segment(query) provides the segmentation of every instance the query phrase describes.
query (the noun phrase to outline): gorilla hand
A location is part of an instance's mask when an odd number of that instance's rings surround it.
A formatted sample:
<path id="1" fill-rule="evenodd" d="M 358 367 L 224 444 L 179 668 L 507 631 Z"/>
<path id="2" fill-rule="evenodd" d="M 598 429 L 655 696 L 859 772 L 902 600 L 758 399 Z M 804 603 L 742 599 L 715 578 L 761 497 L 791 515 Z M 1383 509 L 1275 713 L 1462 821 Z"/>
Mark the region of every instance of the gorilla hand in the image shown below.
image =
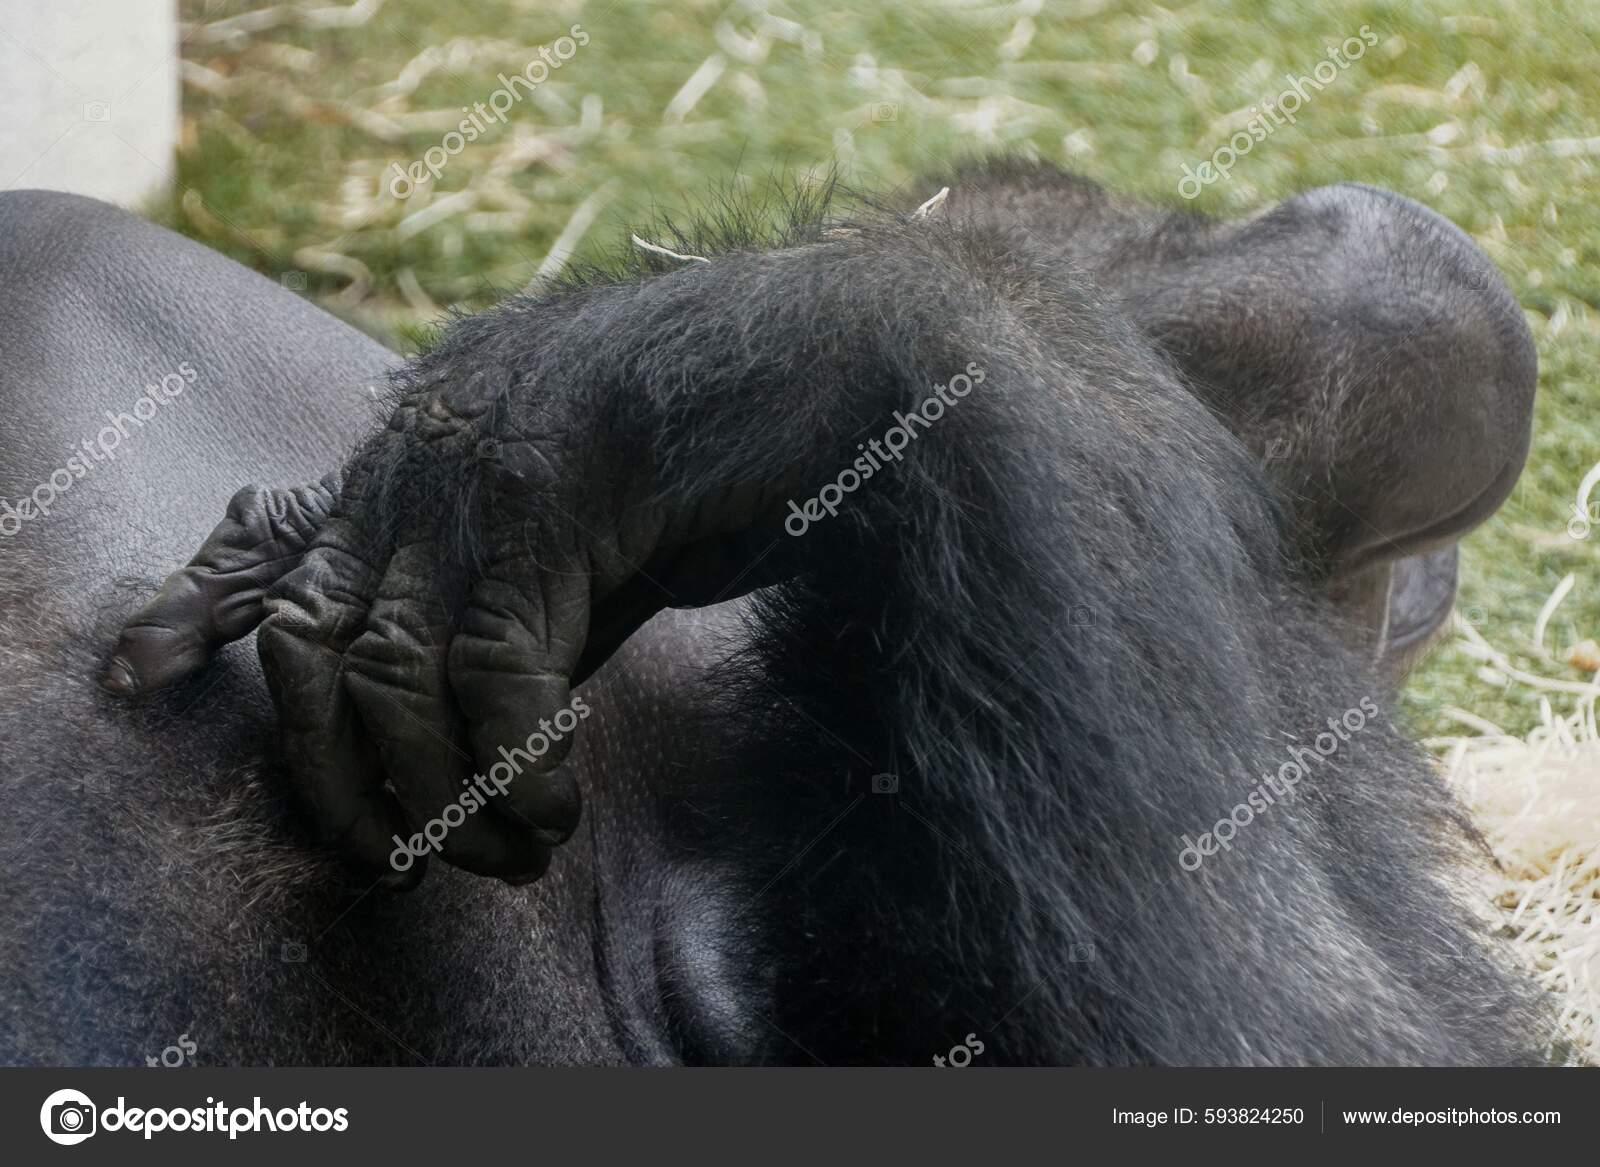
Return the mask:
<path id="1" fill-rule="evenodd" d="M 849 434 L 915 400 L 964 361 L 929 322 L 847 302 L 852 285 L 883 288 L 880 258 L 838 243 L 783 257 L 787 294 L 771 295 L 772 256 L 734 256 L 638 284 L 598 288 L 543 303 L 518 302 L 458 323 L 440 346 L 399 373 L 391 422 L 346 465 L 340 496 L 304 551 L 264 517 L 282 496 L 257 494 L 168 585 L 125 634 L 107 684 L 122 691 L 150 688 L 193 670 L 211 648 L 267 614 L 258 639 L 289 775 L 318 832 L 398 888 L 420 879 L 427 849 L 468 870 L 521 882 L 537 876 L 577 824 L 580 792 L 563 762 L 586 710 L 570 690 L 661 607 L 707 604 L 793 575 L 797 540 L 782 538 L 783 503 L 814 473 L 849 463 Z M 925 269 L 935 258 L 907 257 Z"/>
<path id="2" fill-rule="evenodd" d="M 298 564 L 338 493 L 338 477 L 331 474 L 318 483 L 287 490 L 273 490 L 253 485 L 240 489 L 230 501 L 225 516 L 187 566 L 169 576 L 155 598 L 125 625 L 102 682 L 106 690 L 123 697 L 172 685 L 202 668 L 220 646 L 249 634 L 264 617 L 264 602 L 275 583 Z"/>

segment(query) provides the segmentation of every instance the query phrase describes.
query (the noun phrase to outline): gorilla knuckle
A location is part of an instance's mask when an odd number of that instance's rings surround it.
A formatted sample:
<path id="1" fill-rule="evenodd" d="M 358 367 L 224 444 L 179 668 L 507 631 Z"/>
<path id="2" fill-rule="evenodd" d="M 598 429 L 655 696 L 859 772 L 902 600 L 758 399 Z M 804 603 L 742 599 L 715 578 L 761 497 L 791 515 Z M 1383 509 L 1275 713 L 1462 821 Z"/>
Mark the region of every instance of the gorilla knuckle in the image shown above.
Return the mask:
<path id="1" fill-rule="evenodd" d="M 434 678 L 439 669 L 431 663 L 437 659 L 445 645 L 446 631 L 409 614 L 402 607 L 370 617 L 365 631 L 353 641 L 345 655 L 347 666 L 353 674 L 393 689 L 418 692 L 437 688 Z"/>
<path id="2" fill-rule="evenodd" d="M 259 484 L 252 483 L 241 488 L 230 498 L 226 511 L 227 517 L 243 526 L 251 526 L 269 509 L 265 501 L 272 493 L 270 489 Z"/>
<path id="3" fill-rule="evenodd" d="M 236 492 L 230 500 L 227 509 L 227 518 L 274 552 L 295 552 L 309 544 L 328 515 L 331 502 L 330 494 L 320 484 L 279 489 L 253 484 Z"/>
<path id="4" fill-rule="evenodd" d="M 365 619 L 367 604 L 363 595 L 346 584 L 348 577 L 339 573 L 326 556 L 308 557 L 301 566 L 289 573 L 263 601 L 270 626 L 284 633 L 307 639 L 337 640 L 348 634 Z"/>

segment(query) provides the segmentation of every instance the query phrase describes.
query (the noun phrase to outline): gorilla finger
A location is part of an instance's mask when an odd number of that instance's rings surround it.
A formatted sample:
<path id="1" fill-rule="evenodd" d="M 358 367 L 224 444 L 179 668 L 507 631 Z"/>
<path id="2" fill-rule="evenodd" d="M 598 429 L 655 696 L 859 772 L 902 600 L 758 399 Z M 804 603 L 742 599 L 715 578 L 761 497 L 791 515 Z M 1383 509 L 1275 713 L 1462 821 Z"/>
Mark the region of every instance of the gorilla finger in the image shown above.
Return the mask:
<path id="1" fill-rule="evenodd" d="M 525 562 L 508 570 L 504 565 L 475 586 L 460 631 L 451 643 L 448 664 L 451 689 L 467 719 L 469 736 L 480 773 L 510 782 L 506 794 L 492 804 L 498 812 L 534 832 L 541 841 L 553 844 L 567 840 L 578 823 L 582 800 L 573 774 L 559 767 L 571 748 L 575 728 L 590 711 L 580 698 L 572 697 L 569 680 L 580 658 L 588 628 L 590 580 L 584 573 L 550 573 Z M 529 587 L 505 581 L 519 576 L 536 579 Z"/>
<path id="2" fill-rule="evenodd" d="M 446 662 L 450 619 L 437 577 L 438 547 L 429 540 L 402 547 L 390 560 L 363 632 L 346 655 L 346 684 L 414 830 L 408 839 L 396 839 L 390 862 L 398 870 L 429 850 L 440 852 L 448 862 L 472 872 L 522 883 L 544 873 L 550 852 L 533 833 L 515 829 L 509 821 L 484 811 L 508 786 L 472 773 L 472 758 L 465 745 L 461 721 L 449 697 Z"/>
<path id="3" fill-rule="evenodd" d="M 336 847 L 371 876 L 397 891 L 413 887 L 427 870 L 425 857 L 401 870 L 391 863 L 394 837 L 407 834 L 406 818 L 397 800 L 383 789 L 383 773 L 378 755 L 367 739 L 350 698 L 344 693 L 339 662 L 323 647 L 277 629 L 270 618 L 261 631 L 262 662 L 281 721 L 280 741 L 291 788 L 318 841 Z"/>
<path id="4" fill-rule="evenodd" d="M 169 576 L 156 596 L 130 619 L 123 629 L 101 682 L 108 691 L 123 697 L 171 685 L 203 667 L 220 646 L 249 634 L 265 617 L 264 601 L 271 588 L 297 564 L 324 521 L 337 495 L 338 478 L 332 474 L 321 482 L 286 490 L 247 486 L 231 498 L 226 514 L 187 566 Z"/>
<path id="5" fill-rule="evenodd" d="M 301 566 L 282 581 L 281 594 L 268 602 L 273 611 L 257 638 L 263 668 L 280 720 L 280 739 L 290 784 L 318 839 L 336 846 L 385 885 L 399 890 L 416 885 L 425 871 L 425 859 L 398 871 L 390 862 L 394 837 L 409 831 L 399 802 L 383 789 L 384 776 L 378 753 L 367 736 L 345 683 L 344 653 L 360 632 L 374 578 L 374 572 L 348 551 L 318 543 Z M 323 535 L 345 526 L 334 519 Z M 324 588 L 318 583 L 338 580 L 339 586 Z"/>

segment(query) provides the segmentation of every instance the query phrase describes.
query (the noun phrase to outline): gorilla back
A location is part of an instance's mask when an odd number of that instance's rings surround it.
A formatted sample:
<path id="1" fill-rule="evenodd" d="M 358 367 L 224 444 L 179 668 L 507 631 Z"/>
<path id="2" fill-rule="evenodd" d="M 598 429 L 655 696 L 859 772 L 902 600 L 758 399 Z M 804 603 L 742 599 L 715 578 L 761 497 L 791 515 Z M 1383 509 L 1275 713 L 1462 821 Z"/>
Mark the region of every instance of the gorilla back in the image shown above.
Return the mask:
<path id="1" fill-rule="evenodd" d="M 93 681 L 120 620 L 207 531 L 238 484 L 252 477 L 314 478 L 336 463 L 374 417 L 372 399 L 394 356 L 294 295 L 201 247 L 100 203 L 56 193 L 0 194 L 0 268 L 8 277 L 0 319 L 6 367 L 0 374 L 3 495 L 20 501 L 75 456 L 86 469 L 0 541 L 0 663 L 6 700 L 0 718 L 3 837 L 0 1062 L 139 1065 L 187 1033 L 201 1062 L 263 1064 L 622 1060 L 601 997 L 591 946 L 593 889 L 579 864 L 520 894 L 465 878 L 438 881 L 416 904 L 342 895 L 339 866 L 314 850 L 283 803 L 273 769 L 274 724 L 253 652 L 232 651 L 203 679 L 134 707 L 108 700 Z M 183 364 L 196 375 L 146 419 L 135 404 Z M 109 412 L 122 415 L 126 435 L 95 446 Z"/>
<path id="2" fill-rule="evenodd" d="M 710 264 L 626 273 L 462 322 L 396 383 L 467 382 L 527 335 L 639 378 L 638 398 L 674 406 L 650 456 L 694 479 L 740 423 L 738 456 L 757 466 L 793 457 L 794 440 L 762 410 L 786 408 L 851 454 L 883 391 L 902 414 L 971 363 L 985 378 L 883 476 L 781 551 L 783 580 L 738 601 L 657 614 L 583 687 L 591 716 L 570 760 L 585 796 L 584 824 L 539 882 L 516 888 L 439 869 L 405 898 L 372 891 L 312 846 L 281 798 L 275 725 L 253 656 L 236 647 L 184 685 L 122 706 L 93 684 L 118 626 L 248 478 L 290 483 L 318 478 L 362 435 L 368 405 L 343 388 L 383 374 L 389 355 L 336 322 L 196 246 L 81 199 L 0 195 L 8 361 L 1 390 L 3 492 L 19 500 L 150 381 L 187 361 L 197 378 L 128 439 L 126 455 L 90 466 L 0 548 L 4 590 L 4 935 L 5 1061 L 135 1064 L 187 1033 L 202 1060 L 231 1063 L 856 1062 L 924 1064 L 975 1032 L 990 1063 L 1503 1063 L 1541 1060 L 1548 1035 L 1540 1004 L 1486 942 L 1452 884 L 1471 842 L 1429 765 L 1387 720 L 1368 642 L 1334 600 L 1294 502 L 1261 473 L 1211 344 L 1204 379 L 1146 336 L 1133 296 L 1084 268 L 1017 200 L 1001 230 L 952 198 L 946 222 L 799 216 L 775 253 L 742 238 L 683 241 Z M 1305 214 L 1284 203 L 1268 239 L 1312 229 L 1365 254 L 1374 224 L 1422 221 L 1441 255 L 1463 246 L 1404 200 L 1332 187 Z M 1141 236 L 1203 282 L 1207 253 L 1240 264 L 1239 229 L 1156 226 Z M 1442 346 L 1506 305 L 1441 297 L 1417 343 Z M 1519 349 L 1448 392 L 1525 396 L 1532 373 Z M 1387 526 L 1380 568 L 1441 546 L 1437 521 Z M 790 398 L 744 398 L 753 369 L 797 369 Z M 1484 463 L 1491 480 L 1525 443 L 1525 428 Z M 672 339 L 690 334 L 729 343 L 685 354 Z M 1418 445 L 1464 440 L 1452 431 L 1415 433 Z M 1329 431 L 1307 445 L 1351 449 Z M 1385 367 L 1407 368 L 1404 338 Z"/>

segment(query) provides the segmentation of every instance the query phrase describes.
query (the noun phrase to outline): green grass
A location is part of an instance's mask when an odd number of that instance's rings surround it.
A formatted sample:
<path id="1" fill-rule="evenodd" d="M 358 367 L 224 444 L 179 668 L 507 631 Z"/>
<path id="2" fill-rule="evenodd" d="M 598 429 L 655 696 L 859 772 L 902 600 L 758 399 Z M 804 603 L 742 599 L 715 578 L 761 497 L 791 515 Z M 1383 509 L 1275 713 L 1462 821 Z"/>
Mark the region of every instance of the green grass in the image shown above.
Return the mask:
<path id="1" fill-rule="evenodd" d="M 1600 138 L 1600 9 L 1583 0 L 1538 4 L 1231 2 L 1162 6 L 1102 0 L 1045 0 L 1031 19 L 1016 4 L 809 0 L 764 5 L 702 0 L 533 3 L 388 0 L 361 26 L 318 29 L 293 20 L 233 39 L 190 27 L 180 189 L 158 217 L 305 293 L 395 343 L 414 343 L 418 328 L 447 306 L 479 307 L 528 282 L 585 200 L 600 212 L 577 246 L 580 257 L 615 244 L 621 225 L 692 205 L 700 193 L 737 172 L 752 183 L 775 171 L 820 172 L 837 163 L 857 185 L 899 185 L 954 157 L 1002 147 L 1065 163 L 1128 194 L 1172 202 L 1180 165 L 1207 157 L 1231 132 L 1220 119 L 1284 88 L 1283 73 L 1309 74 L 1326 50 L 1368 26 L 1379 42 L 1195 202 L 1202 211 L 1245 212 L 1308 186 L 1351 180 L 1381 184 L 1431 205 L 1469 231 L 1499 264 L 1527 310 L 1542 360 L 1535 444 L 1528 470 L 1507 507 L 1466 542 L 1461 605 L 1491 642 L 1531 666 L 1527 643 L 1541 603 L 1567 571 L 1580 574 L 1547 639 L 1557 649 L 1600 632 L 1599 531 L 1581 543 L 1563 535 L 1577 481 L 1600 456 L 1600 201 L 1595 198 Z M 415 159 L 515 70 L 578 22 L 591 41 L 404 204 L 386 194 L 390 163 Z M 1409 684 L 1404 709 L 1423 731 L 1448 730 L 1451 704 L 1522 731 L 1538 718 L 1534 696 L 1484 679 L 1458 644 L 1446 644 Z M 685 82 L 716 53 L 726 62 L 721 74 L 681 121 L 663 115 Z M 214 21 L 268 5 L 185 0 L 188 20 Z M 404 93 L 394 83 L 423 51 L 440 52 L 442 64 Z M 469 201 L 419 229 L 414 216 L 454 195 Z"/>

